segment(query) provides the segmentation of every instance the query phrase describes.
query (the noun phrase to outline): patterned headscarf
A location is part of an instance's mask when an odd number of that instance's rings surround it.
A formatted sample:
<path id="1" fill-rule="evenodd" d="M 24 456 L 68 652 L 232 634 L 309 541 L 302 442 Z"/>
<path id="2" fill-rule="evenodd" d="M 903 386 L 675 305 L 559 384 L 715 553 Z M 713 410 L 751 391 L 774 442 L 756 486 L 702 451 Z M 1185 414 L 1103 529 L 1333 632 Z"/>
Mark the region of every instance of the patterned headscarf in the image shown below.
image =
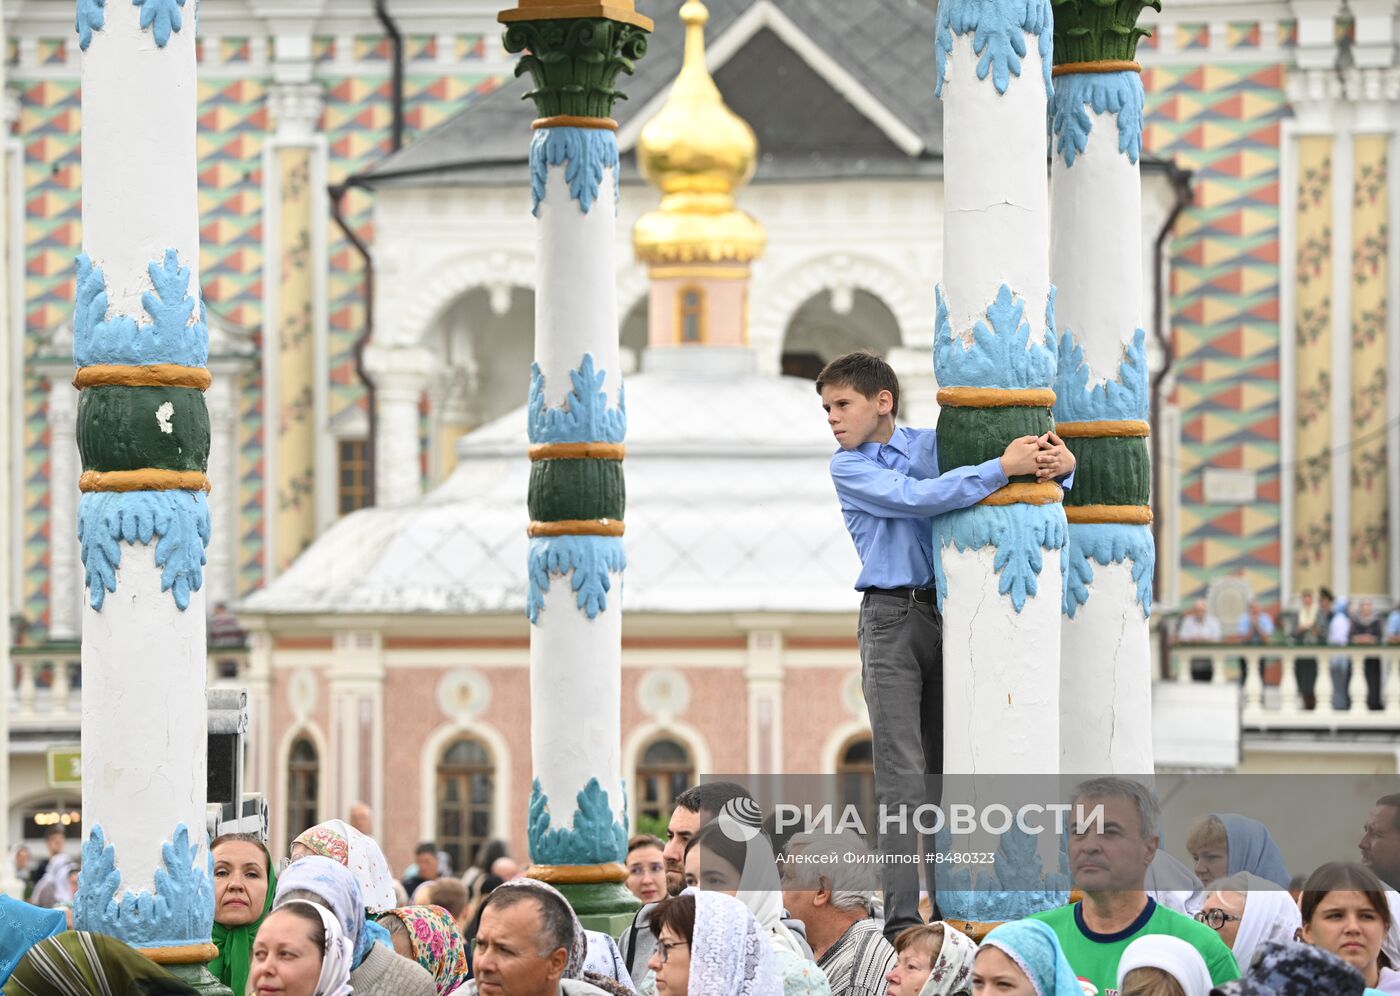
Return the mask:
<path id="1" fill-rule="evenodd" d="M 982 947 L 994 947 L 1006 954 L 1024 973 L 1038 996 L 1082 996 L 1083 989 L 1068 962 L 1053 929 L 1039 920 L 1027 919 L 1002 924 L 991 931 L 982 942 Z"/>
<path id="2" fill-rule="evenodd" d="M 446 996 L 462 984 L 470 975 L 462 936 L 451 914 L 441 906 L 410 906 L 391 910 L 381 916 L 381 921 L 388 917 L 398 918 L 406 930 L 416 961 L 433 976 L 439 996 Z"/>
<path id="3" fill-rule="evenodd" d="M 246 992 L 251 959 L 252 947 L 258 928 L 271 910 L 275 894 L 277 879 L 270 855 L 265 846 L 259 842 L 258 846 L 266 859 L 264 870 L 266 877 L 266 893 L 262 909 L 255 920 L 248 924 L 237 926 L 225 926 L 215 921 L 212 927 L 212 940 L 218 951 L 218 955 L 209 965 L 209 971 L 235 994 Z"/>
<path id="4" fill-rule="evenodd" d="M 329 858 L 320 856 L 310 856 L 295 861 L 285 869 L 279 878 L 273 905 L 274 910 L 287 901 L 286 894 L 294 890 L 303 890 L 320 897 L 339 921 L 343 932 L 352 944 L 352 967 L 358 967 L 374 943 L 374 937 L 366 930 L 365 909 L 359 885 L 349 869 Z"/>
<path id="5" fill-rule="evenodd" d="M 83 932 L 65 932 L 46 939 L 33 946 L 20 962 L 5 987 L 6 993 L 15 996 L 90 996 L 101 993 L 178 994 L 182 996 L 198 996 L 195 989 L 166 972 L 145 956 L 113 937 Z"/>
<path id="6" fill-rule="evenodd" d="M 350 977 L 353 946 L 344 933 L 338 920 L 334 914 L 317 904 L 302 900 L 292 900 L 283 904 L 283 908 L 291 906 L 304 906 L 314 911 L 322 923 L 325 939 L 322 954 L 322 962 L 313 996 L 349 996 L 352 992 Z"/>
<path id="7" fill-rule="evenodd" d="M 297 837 L 293 843 L 303 845 L 315 854 L 329 858 L 350 870 L 359 884 L 366 909 L 376 913 L 394 908 L 397 904 L 393 877 L 382 851 L 375 841 L 341 820 L 330 820 L 310 828 Z"/>
<path id="8" fill-rule="evenodd" d="M 972 992 L 971 976 L 978 946 L 966 935 L 943 922 L 943 938 L 940 950 L 933 962 L 929 976 L 918 996 L 953 996 L 960 993 Z"/>
<path id="9" fill-rule="evenodd" d="M 1245 977 L 1221 985 L 1212 990 L 1212 995 L 1229 996 L 1361 996 L 1366 989 L 1365 980 L 1358 970 L 1335 955 L 1322 949 L 1301 943 L 1266 942 L 1258 949 L 1253 963 L 1245 968 Z"/>

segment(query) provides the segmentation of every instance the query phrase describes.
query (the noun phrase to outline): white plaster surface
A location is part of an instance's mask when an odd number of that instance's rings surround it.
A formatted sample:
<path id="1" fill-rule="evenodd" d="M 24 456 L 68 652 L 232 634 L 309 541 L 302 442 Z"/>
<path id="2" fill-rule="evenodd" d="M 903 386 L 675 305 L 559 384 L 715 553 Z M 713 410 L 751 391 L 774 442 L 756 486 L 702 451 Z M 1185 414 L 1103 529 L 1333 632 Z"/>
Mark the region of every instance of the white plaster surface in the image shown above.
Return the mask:
<path id="1" fill-rule="evenodd" d="M 538 246 L 539 269 L 536 299 L 535 357 L 545 377 L 545 395 L 549 406 L 558 407 L 572 388 L 569 372 L 579 367 L 584 353 L 593 353 L 596 368 L 607 372 L 603 388 L 614 403 L 622 381 L 619 357 L 615 248 L 617 219 L 613 169 L 605 169 L 596 200 L 586 215 L 571 196 L 563 165 L 549 167 L 545 198 L 539 205 Z"/>
<path id="2" fill-rule="evenodd" d="M 105 23 L 82 56 L 83 248 L 105 272 L 109 290 L 110 314 L 127 314 L 147 321 L 140 296 L 151 288 L 147 264 L 161 260 L 167 247 L 177 251 L 180 264 L 190 269 L 190 294 L 199 288 L 199 249 L 196 162 L 197 90 L 193 7 L 185 6 L 183 30 L 171 33 L 165 49 L 158 49 L 152 32 L 140 29 L 141 7 L 118 1 L 104 7 Z"/>
<path id="3" fill-rule="evenodd" d="M 1061 154 L 1052 156 L 1051 277 L 1057 289 L 1056 320 L 1061 329 L 1071 331 L 1083 348 L 1091 370 L 1090 385 L 1115 377 L 1125 349 L 1139 326 L 1143 300 L 1141 182 L 1138 166 L 1118 151 L 1118 129 L 1115 115 L 1088 110 L 1093 123 L 1086 149 L 1068 169 Z"/>
<path id="4" fill-rule="evenodd" d="M 621 774 L 621 669 L 622 575 L 612 573 L 607 608 L 592 621 L 578 609 L 570 577 L 552 577 L 538 625 L 532 627 L 530 661 L 532 721 L 531 728 L 533 770 L 549 800 L 553 829 L 571 826 L 577 795 L 592 777 L 599 780 L 617 820 L 625 826 Z"/>
<path id="5" fill-rule="evenodd" d="M 1043 333 L 1049 282 L 1049 217 L 1048 178 L 1045 164 L 1047 103 L 1037 36 L 1026 35 L 1027 54 L 1022 60 L 1021 76 L 1012 77 L 1005 96 L 998 94 L 989 76 L 985 81 L 977 79 L 977 57 L 972 50 L 972 34 L 956 36 L 943 92 L 945 151 L 945 246 L 943 282 L 954 333 L 962 336 L 981 317 L 1003 283 L 1027 300 L 1026 316 L 1036 343 Z"/>
<path id="6" fill-rule="evenodd" d="M 998 575 L 994 568 L 995 547 L 988 546 L 977 550 L 942 549 L 943 562 L 948 581 L 943 606 L 945 771 L 951 774 L 1053 774 L 1059 770 L 1059 634 L 1061 590 L 1060 551 L 1044 551 L 1037 596 L 1028 599 L 1018 615 L 1009 597 L 998 593 Z"/>
<path id="7" fill-rule="evenodd" d="M 1061 764 L 1064 773 L 1144 774 L 1154 771 L 1151 712 L 1152 677 L 1149 626 L 1137 601 L 1129 562 L 1103 566 L 1093 563 L 1094 575 L 1088 602 L 1078 608 L 1075 617 L 1062 619 L 1060 710 Z"/>
<path id="8" fill-rule="evenodd" d="M 162 864 L 162 845 L 183 821 L 201 847 L 205 834 L 207 727 L 205 634 L 206 602 L 203 591 L 192 593 L 188 609 L 181 613 L 170 594 L 160 590 L 161 571 L 154 562 L 155 545 L 123 545 L 117 592 L 108 594 L 100 614 L 85 603 L 82 652 L 82 718 L 83 806 L 89 828 L 101 824 L 109 844 L 114 844 L 124 890 L 154 889 L 154 870 Z"/>

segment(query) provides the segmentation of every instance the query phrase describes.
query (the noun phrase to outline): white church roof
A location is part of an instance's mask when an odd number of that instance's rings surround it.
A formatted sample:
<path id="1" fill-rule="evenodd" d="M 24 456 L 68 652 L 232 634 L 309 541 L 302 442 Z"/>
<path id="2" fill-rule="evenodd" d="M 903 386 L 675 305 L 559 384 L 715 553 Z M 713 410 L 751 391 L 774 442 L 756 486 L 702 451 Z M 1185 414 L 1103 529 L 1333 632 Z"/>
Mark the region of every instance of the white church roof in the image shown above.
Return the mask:
<path id="1" fill-rule="evenodd" d="M 627 379 L 626 538 L 625 611 L 664 613 L 745 612 L 854 612 L 859 603 L 852 586 L 860 567 L 831 486 L 828 464 L 835 447 L 810 380 L 752 374 L 709 375 L 694 369 L 637 373 Z M 528 447 L 524 407 L 462 438 L 458 467 L 445 483 L 410 507 L 365 509 L 338 522 L 268 587 L 245 600 L 241 614 L 366 613 L 523 614 L 526 595 Z"/>

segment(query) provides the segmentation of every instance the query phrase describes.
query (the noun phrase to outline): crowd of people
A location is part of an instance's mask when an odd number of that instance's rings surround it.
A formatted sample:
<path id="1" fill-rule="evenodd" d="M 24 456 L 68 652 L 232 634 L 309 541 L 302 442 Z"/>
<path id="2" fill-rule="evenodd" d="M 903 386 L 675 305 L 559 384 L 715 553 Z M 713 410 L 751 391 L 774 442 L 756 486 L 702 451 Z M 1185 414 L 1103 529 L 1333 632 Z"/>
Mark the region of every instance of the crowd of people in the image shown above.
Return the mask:
<path id="1" fill-rule="evenodd" d="M 1294 877 L 1264 823 L 1239 814 L 1207 814 L 1191 828 L 1185 843 L 1195 866 L 1163 870 L 1158 802 L 1142 784 L 1116 777 L 1082 782 L 1070 802 L 1101 814 L 1098 823 L 1073 826 L 1066 846 L 1075 902 L 992 928 L 979 942 L 933 911 L 928 922 L 892 930 L 884 919 L 864 840 L 852 832 L 794 834 L 779 844 L 761 828 L 735 834 L 722 818 L 736 802 L 755 806 L 742 786 L 720 782 L 696 786 L 679 795 L 664 839 L 642 834 L 629 841 L 626 885 L 643 906 L 619 938 L 585 929 L 564 896 L 544 882 L 528 879 L 500 841 L 484 845 L 464 876 L 452 875 L 432 841 L 419 846 L 414 863 L 395 879 L 377 841 L 348 822 L 331 820 L 300 833 L 279 861 L 257 835 L 229 834 L 211 842 L 215 897 L 212 973 L 234 993 L 291 996 L 970 996 L 1370 996 L 1400 991 L 1400 796 L 1383 796 L 1367 817 L 1358 863 L 1332 862 Z M 0 982 L 5 996 L 44 996 L 95 993 L 192 993 L 196 990 L 113 938 L 73 930 L 66 907 L 0 898 Z M 69 875 L 60 835 L 37 883 Z"/>
<path id="2" fill-rule="evenodd" d="M 1400 607 L 1394 608 L 1382 619 L 1370 598 L 1359 598 L 1353 607 L 1346 597 L 1338 598 L 1325 586 L 1315 595 L 1311 588 L 1301 591 L 1297 612 L 1282 614 L 1277 620 L 1253 599 L 1238 620 L 1233 633 L 1225 633 L 1220 620 L 1210 612 L 1205 599 L 1197 599 L 1176 623 L 1175 642 L 1182 645 L 1231 643 L 1249 645 L 1287 644 L 1297 646 L 1360 647 L 1400 644 Z M 1326 661 L 1332 690 L 1331 705 L 1344 711 L 1352 707 L 1348 688 L 1353 667 L 1352 654 L 1332 653 Z M 1367 709 L 1374 711 L 1382 709 L 1382 658 L 1368 655 L 1362 659 Z M 1315 709 L 1318 659 L 1300 657 L 1295 663 L 1298 689 L 1305 709 Z M 1192 676 L 1197 680 L 1209 680 L 1212 665 L 1209 658 L 1191 659 Z"/>

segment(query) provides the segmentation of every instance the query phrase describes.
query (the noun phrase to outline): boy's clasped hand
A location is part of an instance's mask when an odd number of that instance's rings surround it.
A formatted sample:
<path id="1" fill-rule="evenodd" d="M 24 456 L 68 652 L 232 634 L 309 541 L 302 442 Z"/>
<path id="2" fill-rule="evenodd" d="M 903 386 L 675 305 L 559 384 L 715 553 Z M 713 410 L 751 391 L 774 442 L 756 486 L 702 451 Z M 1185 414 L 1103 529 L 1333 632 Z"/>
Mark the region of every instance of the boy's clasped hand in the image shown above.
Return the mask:
<path id="1" fill-rule="evenodd" d="M 1034 474 L 1038 482 L 1052 481 L 1071 473 L 1076 467 L 1075 457 L 1056 434 L 1052 431 L 1038 437 L 1029 435 L 1017 438 L 1008 445 L 1001 459 L 1002 467 L 1008 478 Z"/>

